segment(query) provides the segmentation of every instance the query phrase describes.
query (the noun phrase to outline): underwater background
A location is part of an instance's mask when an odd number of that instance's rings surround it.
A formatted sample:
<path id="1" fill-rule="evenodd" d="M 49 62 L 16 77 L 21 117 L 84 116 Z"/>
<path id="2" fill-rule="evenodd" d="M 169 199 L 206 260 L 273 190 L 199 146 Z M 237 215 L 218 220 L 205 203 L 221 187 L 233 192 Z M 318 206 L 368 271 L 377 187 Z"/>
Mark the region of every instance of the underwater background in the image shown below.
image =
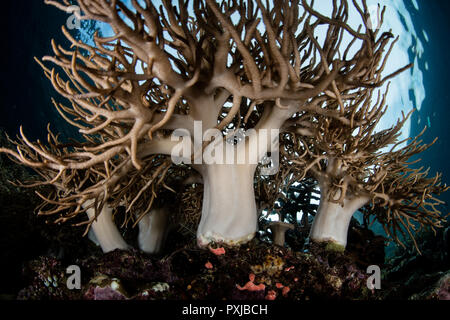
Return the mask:
<path id="1" fill-rule="evenodd" d="M 400 67 L 410 62 L 415 62 L 414 68 L 394 80 L 389 95 L 389 107 L 384 126 L 389 126 L 401 115 L 401 111 L 407 112 L 414 108 L 418 109 L 413 114 L 403 133 L 404 136 L 416 137 L 427 125 L 428 129 L 423 136 L 424 143 L 432 142 L 436 136 L 440 138 L 433 147 L 421 155 L 421 165 L 431 167 L 430 174 L 442 171 L 444 183 L 450 184 L 450 87 L 449 83 L 450 67 L 450 42 L 448 41 L 450 28 L 450 0 L 384 0 L 382 1 L 368 1 L 368 3 L 380 3 L 388 7 L 388 16 L 387 23 L 395 35 L 401 37 L 396 49 L 390 58 L 391 68 Z M 62 133 L 62 139 L 78 136 L 78 132 L 63 120 L 51 103 L 52 96 L 62 101 L 51 85 L 50 81 L 45 78 L 39 65 L 34 61 L 34 57 L 40 58 L 52 54 L 51 39 L 66 48 L 68 44 L 61 31 L 61 26 L 66 24 L 68 15 L 53 7 L 45 5 L 43 0 L 14 0 L 5 2 L 1 11 L 0 28 L 2 43 L 0 66 L 0 126 L 9 136 L 14 137 L 22 124 L 25 133 L 30 140 L 46 140 L 46 127 L 50 122 L 52 131 Z M 103 26 L 83 23 L 79 36 L 87 40 L 95 29 L 107 33 Z M 450 204 L 450 191 L 443 195 L 442 199 Z M 4 234 L 0 246 L 5 246 L 11 242 L 3 241 L 3 238 L 16 236 Z M 317 0 L 318 6 L 325 6 L 329 0 Z M 383 234 L 380 228 L 376 225 L 372 228 L 376 233 Z M 391 247 L 387 249 L 388 256 L 394 254 Z M 29 255 L 33 257 L 32 246 L 28 248 Z M 10 268 L 2 261 L 2 270 Z M 11 285 L 6 278 L 2 285 Z M 449 213 L 449 208 L 446 204 L 444 211 Z M 21 248 L 15 248 L 19 256 Z M 0 209 L 7 212 L 7 206 Z"/>

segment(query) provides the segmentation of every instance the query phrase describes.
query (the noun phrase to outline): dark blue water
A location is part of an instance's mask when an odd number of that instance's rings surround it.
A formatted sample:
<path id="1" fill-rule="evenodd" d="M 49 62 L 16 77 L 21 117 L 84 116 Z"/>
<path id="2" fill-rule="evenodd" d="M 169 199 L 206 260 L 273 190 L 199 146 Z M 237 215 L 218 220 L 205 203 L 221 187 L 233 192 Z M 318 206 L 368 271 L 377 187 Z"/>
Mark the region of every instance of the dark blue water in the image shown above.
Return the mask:
<path id="1" fill-rule="evenodd" d="M 423 128 L 423 123 L 418 125 L 418 119 L 430 119 L 431 126 L 424 135 L 424 141 L 428 142 L 433 140 L 436 136 L 440 138 L 435 145 L 421 156 L 423 163 L 432 168 L 432 171 L 439 171 L 443 173 L 443 180 L 450 184 L 450 166 L 449 162 L 450 152 L 450 85 L 449 81 L 450 69 L 450 44 L 448 40 L 450 28 L 450 1 L 428 0 L 418 0 L 420 11 L 414 10 L 410 1 L 406 1 L 412 16 L 416 30 L 426 30 L 429 37 L 429 42 L 426 41 L 422 33 L 418 33 L 424 46 L 424 51 L 423 58 L 419 62 L 423 71 L 424 77 L 423 81 L 426 91 L 426 96 L 421 109 L 413 115 L 412 122 L 411 135 L 416 136 Z M 450 195 L 447 191 L 444 198 L 448 202 L 450 202 Z M 425 61 L 428 63 L 429 69 L 425 70 Z"/>

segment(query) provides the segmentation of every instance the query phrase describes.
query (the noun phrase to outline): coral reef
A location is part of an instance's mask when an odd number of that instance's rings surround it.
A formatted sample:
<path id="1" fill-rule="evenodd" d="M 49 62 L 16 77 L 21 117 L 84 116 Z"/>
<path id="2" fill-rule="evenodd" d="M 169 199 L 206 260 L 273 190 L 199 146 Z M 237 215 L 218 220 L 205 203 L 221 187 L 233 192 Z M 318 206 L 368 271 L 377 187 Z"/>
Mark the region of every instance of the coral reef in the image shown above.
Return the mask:
<path id="1" fill-rule="evenodd" d="M 105 254 L 92 255 L 76 262 L 81 267 L 82 285 L 81 290 L 69 290 L 63 285 L 67 278 L 64 265 L 59 260 L 42 257 L 30 263 L 27 271 L 32 280 L 30 285 L 19 293 L 19 299 L 37 299 L 140 300 L 144 299 L 157 300 L 161 299 L 190 300 L 266 300 L 353 299 L 376 299 L 377 295 L 368 289 L 366 283 L 368 275 L 356 262 L 341 253 L 327 251 L 324 246 L 314 244 L 307 253 L 294 252 L 288 249 L 264 243 L 256 239 L 240 247 L 227 247 L 224 254 L 217 255 L 213 250 L 199 250 L 194 243 L 179 249 L 167 256 L 161 259 L 145 255 L 137 250 L 125 251 L 118 250 Z"/>

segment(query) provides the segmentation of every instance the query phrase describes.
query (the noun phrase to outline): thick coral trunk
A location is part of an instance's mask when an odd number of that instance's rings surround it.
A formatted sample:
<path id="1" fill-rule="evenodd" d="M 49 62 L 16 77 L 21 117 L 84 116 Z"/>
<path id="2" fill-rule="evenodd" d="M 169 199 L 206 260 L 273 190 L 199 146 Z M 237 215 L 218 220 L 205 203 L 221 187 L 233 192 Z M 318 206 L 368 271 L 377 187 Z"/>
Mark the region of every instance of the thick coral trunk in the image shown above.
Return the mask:
<path id="1" fill-rule="evenodd" d="M 340 204 L 329 202 L 327 193 L 323 191 L 321 198 L 320 204 L 311 229 L 310 235 L 310 239 L 317 242 L 324 242 L 331 241 L 343 246 L 344 248 L 347 244 L 347 240 L 348 230 L 352 216 L 359 209 L 368 201 L 368 198 L 364 197 L 353 198 L 352 200 L 345 199 L 343 207 Z"/>
<path id="2" fill-rule="evenodd" d="M 139 231 L 138 240 L 139 248 L 143 251 L 150 254 L 155 254 L 160 253 L 163 248 L 168 232 L 169 218 L 169 214 L 168 209 L 164 208 L 157 208 L 159 209 L 154 209 L 142 219 L 140 220 L 139 225 Z"/>
<path id="3" fill-rule="evenodd" d="M 223 242 L 230 245 L 235 245 L 249 241 L 253 238 L 257 230 L 257 212 L 256 207 L 253 181 L 254 177 L 255 166 L 251 165 L 235 165 L 215 164 L 213 165 L 205 165 L 202 173 L 204 185 L 204 194 L 201 220 L 198 228 L 197 235 L 198 242 L 200 246 L 205 246 L 212 242 Z"/>
<path id="4" fill-rule="evenodd" d="M 91 227 L 95 236 L 96 241 L 101 247 L 104 253 L 116 250 L 117 249 L 125 250 L 129 249 L 129 245 L 125 241 L 119 231 L 113 220 L 112 212 L 113 210 L 109 206 L 105 205 L 102 211 L 97 218 L 97 220 L 93 223 Z M 86 211 L 86 212 L 90 220 L 95 217 L 95 211 L 92 207 Z M 92 202 L 89 202 L 85 204 L 86 208 Z"/>

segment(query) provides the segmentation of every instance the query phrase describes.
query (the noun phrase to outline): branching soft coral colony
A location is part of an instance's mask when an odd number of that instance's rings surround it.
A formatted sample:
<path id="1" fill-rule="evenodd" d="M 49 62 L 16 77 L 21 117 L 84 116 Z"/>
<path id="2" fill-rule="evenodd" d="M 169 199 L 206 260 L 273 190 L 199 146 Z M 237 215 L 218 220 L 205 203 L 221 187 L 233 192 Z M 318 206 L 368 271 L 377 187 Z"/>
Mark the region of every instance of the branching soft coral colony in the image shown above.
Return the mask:
<path id="1" fill-rule="evenodd" d="M 255 201 L 255 181 L 262 179 L 260 162 L 278 154 L 279 172 L 269 180 L 278 190 L 294 182 L 316 179 L 321 191 L 320 205 L 309 236 L 315 241 L 333 241 L 345 246 L 351 216 L 362 208 L 382 223 L 393 238 L 399 240 L 398 232 L 412 234 L 420 226 L 438 227 L 446 219 L 437 208 L 442 202 L 435 197 L 448 189 L 440 183 L 440 175 L 429 179 L 427 171 L 411 168 L 410 158 L 430 147 L 415 139 L 405 147 L 399 147 L 398 138 L 406 116 L 390 129 L 376 133 L 376 126 L 386 111 L 385 100 L 387 92 L 380 92 L 380 88 L 392 78 L 411 67 L 407 66 L 386 77 L 381 77 L 395 41 L 393 34 L 380 32 L 384 11 L 380 9 L 380 25 L 373 28 L 365 1 L 332 0 L 330 17 L 315 11 L 313 1 L 222 1 L 208 0 L 180 1 L 175 5 L 167 0 L 158 8 L 149 0 L 131 0 L 131 7 L 118 0 L 77 0 L 80 11 L 75 11 L 78 19 L 101 21 L 110 25 L 114 35 L 110 37 L 95 36 L 93 46 L 77 41 L 63 26 L 63 32 L 72 45 L 68 50 L 52 42 L 54 55 L 39 62 L 58 93 L 69 102 L 64 104 L 54 101 L 54 105 L 65 120 L 79 129 L 86 141 L 63 145 L 49 129 L 48 144 L 28 141 L 21 128 L 16 150 L 0 149 L 17 161 L 36 170 L 43 179 L 30 186 L 51 185 L 54 191 L 41 197 L 40 216 L 55 216 L 57 223 L 66 222 L 86 214 L 88 219 L 82 223 L 93 230 L 104 251 L 128 248 L 112 217 L 118 207 L 125 207 L 127 215 L 124 224 L 139 225 L 139 246 L 146 252 L 158 252 L 168 227 L 167 216 L 170 212 L 158 196 L 163 189 L 174 191 L 169 182 L 192 183 L 198 174 L 204 187 L 200 222 L 196 233 L 200 247 L 219 241 L 233 246 L 248 241 L 258 232 L 258 218 L 263 204 L 271 203 L 262 192 Z M 192 136 L 174 164 L 173 155 L 181 143 L 172 137 L 178 128 Z M 354 6 L 360 17 L 361 24 L 356 31 L 348 23 L 350 6 Z M 75 12 L 70 2 L 44 1 L 69 13 Z M 230 140 L 226 133 L 251 130 L 255 133 L 256 140 L 249 135 Z M 226 162 L 226 150 L 233 150 L 234 160 L 243 156 L 247 161 Z M 215 162 L 196 161 L 199 154 L 210 152 Z M 269 135 L 276 131 L 277 142 L 258 143 Z M 207 134 L 211 128 L 224 134 L 219 136 Z M 62 73 L 50 68 L 49 64 L 55 65 Z M 200 135 L 200 147 L 193 140 Z"/>

